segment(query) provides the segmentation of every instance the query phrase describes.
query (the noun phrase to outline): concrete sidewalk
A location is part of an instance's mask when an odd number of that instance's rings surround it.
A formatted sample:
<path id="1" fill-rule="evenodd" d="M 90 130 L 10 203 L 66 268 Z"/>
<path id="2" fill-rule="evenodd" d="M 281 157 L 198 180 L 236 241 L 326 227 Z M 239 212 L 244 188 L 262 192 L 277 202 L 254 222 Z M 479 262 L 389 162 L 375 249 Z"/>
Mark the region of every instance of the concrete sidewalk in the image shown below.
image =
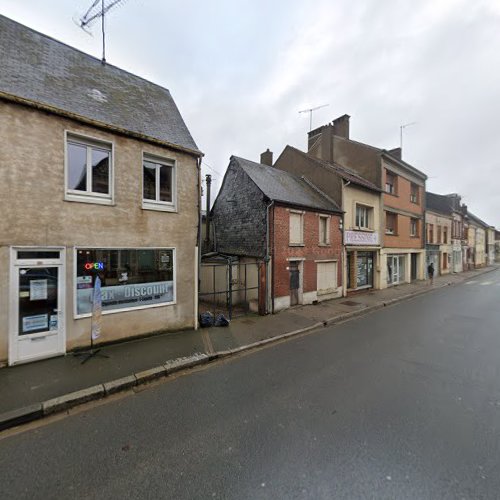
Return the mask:
<path id="1" fill-rule="evenodd" d="M 416 282 L 321 303 L 317 305 L 299 306 L 274 315 L 264 316 L 250 315 L 234 320 L 229 327 L 193 330 L 165 334 L 103 347 L 102 352 L 110 358 L 94 358 L 82 365 L 79 359 L 71 355 L 0 369 L 0 430 L 73 406 L 82 402 L 103 397 L 110 393 L 125 389 L 188 367 L 200 364 L 247 349 L 366 313 L 402 300 L 446 286 L 462 282 L 498 268 L 487 267 L 482 269 L 436 278 L 432 287 L 426 282 Z"/>

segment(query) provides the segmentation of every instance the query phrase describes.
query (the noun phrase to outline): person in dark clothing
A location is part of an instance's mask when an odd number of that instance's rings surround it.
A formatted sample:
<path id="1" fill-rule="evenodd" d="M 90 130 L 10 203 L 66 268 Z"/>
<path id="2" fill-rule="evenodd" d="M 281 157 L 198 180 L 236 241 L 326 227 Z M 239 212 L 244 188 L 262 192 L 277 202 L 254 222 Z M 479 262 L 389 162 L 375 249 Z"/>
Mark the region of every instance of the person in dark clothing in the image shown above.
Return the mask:
<path id="1" fill-rule="evenodd" d="M 429 278 L 430 280 L 430 285 L 432 285 L 433 284 L 434 268 L 433 262 L 431 262 L 428 267 L 427 269 Z"/>

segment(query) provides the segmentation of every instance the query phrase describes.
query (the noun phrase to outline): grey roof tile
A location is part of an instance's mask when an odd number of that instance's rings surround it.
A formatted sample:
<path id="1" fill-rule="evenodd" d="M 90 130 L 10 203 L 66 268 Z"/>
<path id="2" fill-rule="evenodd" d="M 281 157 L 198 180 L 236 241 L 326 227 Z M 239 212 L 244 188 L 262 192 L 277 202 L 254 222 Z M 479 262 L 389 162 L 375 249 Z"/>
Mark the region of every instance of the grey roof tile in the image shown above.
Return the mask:
<path id="1" fill-rule="evenodd" d="M 179 111 L 168 90 L 109 64 L 102 64 L 100 60 L 0 15 L 0 92 L 45 105 L 111 126 L 145 136 L 190 150 L 198 152 L 198 148 L 185 124 Z"/>
<path id="2" fill-rule="evenodd" d="M 338 205 L 324 194 L 308 180 L 301 178 L 279 169 L 234 156 L 230 159 L 237 163 L 269 199 L 280 202 L 310 208 L 336 212 L 342 212 Z"/>

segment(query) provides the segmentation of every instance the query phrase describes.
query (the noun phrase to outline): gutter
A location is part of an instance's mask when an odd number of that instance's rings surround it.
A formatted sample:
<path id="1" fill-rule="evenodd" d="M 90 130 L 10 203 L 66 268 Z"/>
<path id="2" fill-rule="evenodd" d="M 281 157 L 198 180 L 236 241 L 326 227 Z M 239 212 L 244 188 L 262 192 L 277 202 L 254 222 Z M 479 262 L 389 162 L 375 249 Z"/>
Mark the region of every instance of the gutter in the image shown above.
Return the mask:
<path id="1" fill-rule="evenodd" d="M 274 315 L 274 260 L 272 261 L 271 266 L 271 272 L 269 272 L 269 263 L 271 262 L 270 251 L 270 227 L 269 220 L 270 208 L 275 204 L 273 199 L 266 207 L 266 254 L 265 258 L 266 266 L 266 313 L 269 313 L 269 309 Z M 273 216 L 273 242 L 274 240 L 274 214 Z M 271 282 L 271 290 L 269 290 L 269 285 Z M 269 291 L 271 292 L 269 295 Z"/>
<path id="2" fill-rule="evenodd" d="M 50 105 L 41 103 L 0 91 L 0 99 L 18 104 L 67 118 L 107 131 L 127 136 L 147 142 L 152 144 L 170 148 L 200 158 L 205 155 L 200 151 L 192 149 L 150 137 L 150 136 L 119 127 L 111 125 L 71 112 L 60 109 Z"/>

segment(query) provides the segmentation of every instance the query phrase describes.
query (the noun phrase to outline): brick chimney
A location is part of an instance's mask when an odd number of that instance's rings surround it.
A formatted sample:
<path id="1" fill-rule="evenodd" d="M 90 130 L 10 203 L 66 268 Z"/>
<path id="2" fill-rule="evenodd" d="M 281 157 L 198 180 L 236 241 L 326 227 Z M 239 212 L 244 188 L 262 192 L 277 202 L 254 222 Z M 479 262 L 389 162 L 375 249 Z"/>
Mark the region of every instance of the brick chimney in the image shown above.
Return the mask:
<path id="1" fill-rule="evenodd" d="M 273 152 L 269 150 L 269 147 L 265 152 L 261 153 L 260 159 L 260 163 L 265 165 L 272 166 L 273 166 Z"/>
<path id="2" fill-rule="evenodd" d="M 349 139 L 349 115 L 346 114 L 335 119 L 332 123 L 316 128 L 308 133 L 308 153 L 322 160 L 332 162 L 334 159 L 333 149 L 334 143 L 334 136 Z"/>
<path id="3" fill-rule="evenodd" d="M 345 114 L 335 119 L 332 123 L 334 131 L 334 135 L 347 139 L 349 139 L 349 123 L 350 115 Z"/>

